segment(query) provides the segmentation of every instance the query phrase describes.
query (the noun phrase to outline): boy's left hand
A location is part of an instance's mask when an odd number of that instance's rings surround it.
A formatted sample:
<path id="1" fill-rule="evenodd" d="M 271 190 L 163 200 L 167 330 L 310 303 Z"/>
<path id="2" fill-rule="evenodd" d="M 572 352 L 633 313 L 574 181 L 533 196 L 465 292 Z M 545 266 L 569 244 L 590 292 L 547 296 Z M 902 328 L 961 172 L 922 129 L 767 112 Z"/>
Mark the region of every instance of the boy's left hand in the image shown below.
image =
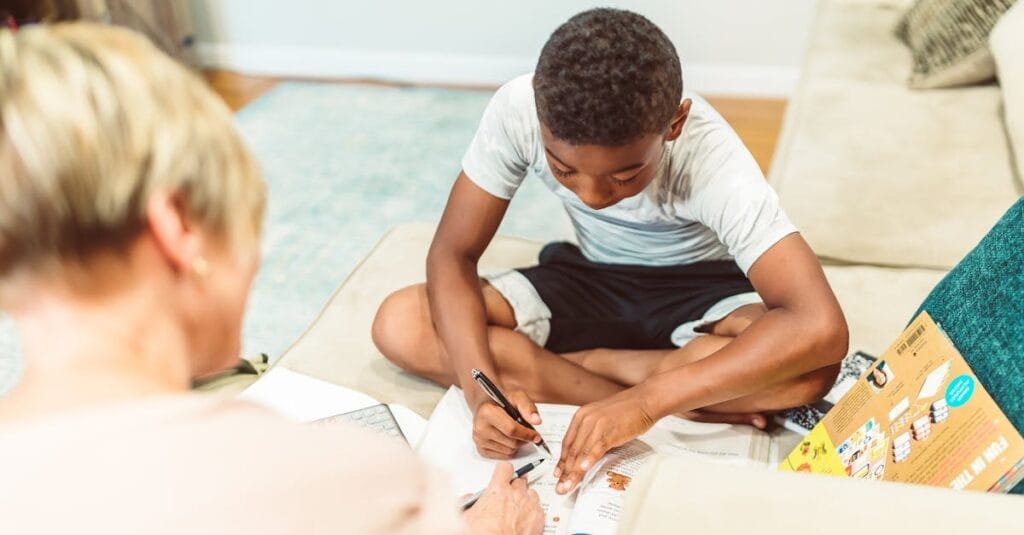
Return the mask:
<path id="1" fill-rule="evenodd" d="M 560 458 L 553 474 L 560 479 L 555 490 L 560 494 L 566 494 L 572 491 L 581 480 L 585 472 L 591 467 L 610 449 L 621 445 L 641 435 L 654 425 L 655 419 L 641 390 L 635 387 L 621 392 L 609 398 L 583 406 L 577 411 L 565 435 L 562 445 Z"/>

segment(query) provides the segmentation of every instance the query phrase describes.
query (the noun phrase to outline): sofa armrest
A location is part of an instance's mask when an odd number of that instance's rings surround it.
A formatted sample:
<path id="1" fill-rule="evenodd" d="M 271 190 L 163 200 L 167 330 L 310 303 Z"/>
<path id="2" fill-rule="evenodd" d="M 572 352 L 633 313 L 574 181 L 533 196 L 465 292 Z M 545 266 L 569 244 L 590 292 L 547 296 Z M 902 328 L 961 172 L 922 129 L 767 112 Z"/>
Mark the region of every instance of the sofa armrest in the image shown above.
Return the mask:
<path id="1" fill-rule="evenodd" d="M 709 463 L 692 458 L 659 455 L 643 469 L 629 489 L 619 530 L 619 534 L 699 533 L 746 533 L 792 535 L 796 533 L 862 534 L 866 532 L 957 533 L 1012 533 L 1020 530 L 1019 516 L 1024 507 L 1024 498 L 884 482 L 872 482 L 839 477 L 749 469 Z"/>

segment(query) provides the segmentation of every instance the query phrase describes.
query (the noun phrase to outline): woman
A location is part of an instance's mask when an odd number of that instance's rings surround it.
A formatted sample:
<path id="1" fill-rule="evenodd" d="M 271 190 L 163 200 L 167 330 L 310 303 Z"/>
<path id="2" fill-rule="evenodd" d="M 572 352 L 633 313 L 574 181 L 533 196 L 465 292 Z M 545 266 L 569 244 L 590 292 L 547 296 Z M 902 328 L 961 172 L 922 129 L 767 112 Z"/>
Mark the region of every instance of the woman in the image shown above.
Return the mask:
<path id="1" fill-rule="evenodd" d="M 188 393 L 190 379 L 233 364 L 239 353 L 240 326 L 247 293 L 258 263 L 258 240 L 266 189 L 223 104 L 195 78 L 131 32 L 86 24 L 0 32 L 0 305 L 18 324 L 25 356 L 23 381 L 0 405 L 0 532 L 209 533 L 459 533 L 537 533 L 543 522 L 537 496 L 520 480 L 510 484 L 511 467 L 500 466 L 485 496 L 460 519 L 447 489 L 401 445 L 358 429 L 301 426 L 244 402 L 217 400 Z"/>

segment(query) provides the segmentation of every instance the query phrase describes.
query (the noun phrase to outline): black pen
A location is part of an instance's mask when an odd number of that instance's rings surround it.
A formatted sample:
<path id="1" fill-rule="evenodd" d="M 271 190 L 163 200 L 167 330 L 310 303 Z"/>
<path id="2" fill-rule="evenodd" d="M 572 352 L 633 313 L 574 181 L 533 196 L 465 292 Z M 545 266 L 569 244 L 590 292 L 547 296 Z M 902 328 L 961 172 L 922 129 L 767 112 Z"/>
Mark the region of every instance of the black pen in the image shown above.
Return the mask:
<path id="1" fill-rule="evenodd" d="M 539 458 L 533 462 L 525 465 L 516 470 L 513 477 L 511 478 L 510 483 L 516 479 L 525 475 L 541 464 L 544 460 L 544 458 Z M 466 510 L 474 505 L 484 493 L 486 489 L 477 492 L 470 496 L 462 503 L 461 508 L 462 510 Z"/>
<path id="2" fill-rule="evenodd" d="M 474 379 L 491 399 L 500 407 L 515 421 L 521 425 L 540 434 L 521 414 L 518 410 L 502 393 L 497 387 L 481 370 L 475 368 L 471 370 L 471 374 Z M 551 456 L 552 452 L 541 436 L 541 440 L 538 445 L 541 447 Z"/>

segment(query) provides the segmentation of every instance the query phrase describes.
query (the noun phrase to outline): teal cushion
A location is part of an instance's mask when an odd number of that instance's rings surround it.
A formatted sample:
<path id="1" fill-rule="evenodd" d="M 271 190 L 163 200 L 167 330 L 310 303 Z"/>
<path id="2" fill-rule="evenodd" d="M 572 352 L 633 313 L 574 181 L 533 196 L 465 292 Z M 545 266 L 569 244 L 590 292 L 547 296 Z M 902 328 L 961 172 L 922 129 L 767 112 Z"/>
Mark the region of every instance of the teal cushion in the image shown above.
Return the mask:
<path id="1" fill-rule="evenodd" d="M 1020 433 L 1024 428 L 1024 197 L 1021 197 L 976 247 L 935 287 L 922 306 L 947 332 L 981 382 Z M 1024 481 L 1013 489 L 1013 494 L 1024 494 Z"/>

